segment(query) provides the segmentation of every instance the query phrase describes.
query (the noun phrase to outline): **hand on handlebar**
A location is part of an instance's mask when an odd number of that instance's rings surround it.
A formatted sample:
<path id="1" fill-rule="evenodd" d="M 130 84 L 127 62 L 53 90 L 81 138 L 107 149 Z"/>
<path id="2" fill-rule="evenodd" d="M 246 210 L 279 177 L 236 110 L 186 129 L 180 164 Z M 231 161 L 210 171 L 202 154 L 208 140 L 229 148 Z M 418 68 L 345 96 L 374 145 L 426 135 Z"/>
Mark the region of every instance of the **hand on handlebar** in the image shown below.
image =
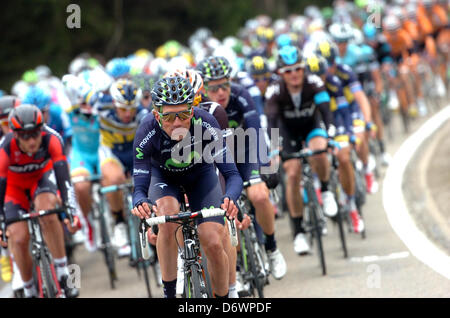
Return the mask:
<path id="1" fill-rule="evenodd" d="M 134 207 L 131 212 L 134 215 L 140 218 L 141 219 L 146 219 L 151 217 L 151 208 L 149 203 L 147 202 L 142 202 Z M 156 214 L 157 209 L 158 208 L 154 205 L 153 204 L 153 209 L 155 212 Z"/>
<path id="2" fill-rule="evenodd" d="M 225 210 L 226 211 L 226 215 L 229 220 L 235 219 L 237 215 L 238 211 L 238 209 L 234 203 L 230 198 L 226 197 L 223 199 L 223 203 L 221 205 L 221 209 Z"/>

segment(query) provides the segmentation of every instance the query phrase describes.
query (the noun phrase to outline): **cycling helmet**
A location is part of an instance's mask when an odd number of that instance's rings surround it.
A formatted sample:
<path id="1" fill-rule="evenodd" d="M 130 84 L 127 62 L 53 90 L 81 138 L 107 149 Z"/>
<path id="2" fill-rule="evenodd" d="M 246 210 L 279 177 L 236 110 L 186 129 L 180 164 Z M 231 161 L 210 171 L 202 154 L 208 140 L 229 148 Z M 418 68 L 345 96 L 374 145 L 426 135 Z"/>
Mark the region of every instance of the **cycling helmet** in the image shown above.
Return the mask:
<path id="1" fill-rule="evenodd" d="M 23 103 L 26 104 L 31 104 L 36 106 L 42 111 L 46 110 L 47 107 L 49 107 L 51 100 L 51 95 L 47 92 L 40 88 L 36 86 L 31 86 L 28 90 L 23 99 Z"/>
<path id="2" fill-rule="evenodd" d="M 232 69 L 227 59 L 221 56 L 211 56 L 202 60 L 197 66 L 197 70 L 201 73 L 204 80 L 206 82 L 214 80 L 218 80 L 224 78 L 230 77 Z"/>
<path id="3" fill-rule="evenodd" d="M 113 58 L 113 59 L 109 61 L 106 65 L 106 70 L 108 74 L 117 79 L 117 78 L 122 77 L 128 75 L 131 69 L 130 65 L 127 59 L 125 58 Z"/>
<path id="4" fill-rule="evenodd" d="M 363 32 L 364 35 L 367 40 L 371 41 L 375 40 L 378 32 L 377 33 L 377 28 L 371 23 L 365 23 L 362 28 Z"/>
<path id="5" fill-rule="evenodd" d="M 36 73 L 38 78 L 41 79 L 49 78 L 52 74 L 52 73 L 49 67 L 45 65 L 40 65 L 36 67 L 35 70 Z"/>
<path id="6" fill-rule="evenodd" d="M 252 59 L 247 62 L 247 67 L 246 65 L 247 72 L 251 75 L 260 75 L 265 74 L 269 72 L 267 61 L 264 57 L 260 56 L 254 56 Z"/>
<path id="7" fill-rule="evenodd" d="M 86 58 L 78 57 L 71 61 L 71 62 L 69 65 L 69 73 L 72 74 L 76 75 L 82 71 L 86 69 L 89 69 L 89 64 Z"/>
<path id="8" fill-rule="evenodd" d="M 152 100 L 154 107 L 161 107 L 167 105 L 178 105 L 187 104 L 191 105 L 194 100 L 194 90 L 191 85 L 188 79 L 181 76 L 176 76 L 174 77 L 165 77 L 157 81 L 153 87 L 152 92 Z"/>
<path id="9" fill-rule="evenodd" d="M 41 127 L 44 123 L 43 115 L 39 109 L 35 105 L 27 104 L 22 104 L 12 110 L 8 118 L 10 128 L 14 131 L 31 131 Z"/>
<path id="10" fill-rule="evenodd" d="M 113 83 L 110 88 L 110 94 L 112 98 L 114 106 L 118 107 L 129 108 L 134 108 L 138 107 L 142 94 L 141 90 L 135 83 L 130 80 L 126 79 L 120 79 Z"/>
<path id="11" fill-rule="evenodd" d="M 26 83 L 31 84 L 37 83 L 39 79 L 37 74 L 35 70 L 28 70 L 23 74 L 22 78 Z"/>
<path id="12" fill-rule="evenodd" d="M 292 46 L 286 46 L 282 48 L 278 51 L 276 65 L 277 63 L 277 68 L 281 68 L 285 66 L 292 65 L 302 61 L 302 55 L 299 48 L 296 47 L 291 45 Z"/>
<path id="13" fill-rule="evenodd" d="M 313 54 L 305 58 L 305 66 L 308 72 L 312 74 L 321 75 L 325 74 L 326 71 L 328 67 L 326 60 L 321 56 L 319 55 Z"/>
<path id="14" fill-rule="evenodd" d="M 292 40 L 290 35 L 285 33 L 281 34 L 276 38 L 276 43 L 278 48 L 281 48 L 288 45 L 292 45 Z"/>
<path id="15" fill-rule="evenodd" d="M 346 42 L 353 38 L 353 28 L 350 24 L 346 23 L 333 23 L 329 28 L 329 32 L 333 39 L 337 42 Z"/>
<path id="16" fill-rule="evenodd" d="M 18 97 L 11 95 L 8 95 L 0 97 L 0 118 L 3 118 L 8 117 L 9 113 L 17 106 L 21 103 Z"/>
<path id="17" fill-rule="evenodd" d="M 406 7 L 406 14 L 408 18 L 414 21 L 417 19 L 417 8 L 416 4 L 412 3 L 408 3 Z"/>
<path id="18" fill-rule="evenodd" d="M 383 27 L 386 31 L 390 32 L 394 32 L 398 30 L 401 26 L 400 21 L 396 16 L 393 15 L 389 15 L 383 19 Z"/>
<path id="19" fill-rule="evenodd" d="M 134 76 L 132 79 L 135 84 L 141 89 L 143 93 L 146 92 L 151 92 L 151 90 L 156 80 L 156 77 L 151 75 L 145 74 L 141 74 Z"/>
<path id="20" fill-rule="evenodd" d="M 316 54 L 322 56 L 327 61 L 328 65 L 333 65 L 336 57 L 338 56 L 338 49 L 334 43 L 333 42 L 325 41 L 324 41 L 317 43 Z"/>

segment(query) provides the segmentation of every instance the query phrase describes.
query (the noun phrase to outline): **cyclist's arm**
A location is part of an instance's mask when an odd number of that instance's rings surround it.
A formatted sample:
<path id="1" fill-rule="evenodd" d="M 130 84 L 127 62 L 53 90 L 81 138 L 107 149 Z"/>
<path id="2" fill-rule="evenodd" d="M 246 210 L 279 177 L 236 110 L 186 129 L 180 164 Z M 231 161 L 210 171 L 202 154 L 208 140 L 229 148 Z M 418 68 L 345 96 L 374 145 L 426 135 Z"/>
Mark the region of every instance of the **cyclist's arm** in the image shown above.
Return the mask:
<path id="1" fill-rule="evenodd" d="M 333 122 L 333 119 L 332 114 L 330 108 L 330 97 L 324 86 L 322 86 L 316 93 L 314 96 L 314 102 L 318 108 L 322 116 L 322 119 L 325 125 L 327 131 L 330 126 Z"/>
<path id="2" fill-rule="evenodd" d="M 147 135 L 150 131 L 148 125 L 147 126 L 145 121 L 140 124 L 136 132 L 133 147 L 134 151 L 133 164 L 133 179 L 134 183 L 133 202 L 133 207 L 144 202 L 147 202 L 148 198 L 148 189 L 150 185 L 151 177 L 151 151 L 150 142 L 147 142 L 144 147 L 140 147 L 141 140 L 144 140 Z"/>
<path id="3" fill-rule="evenodd" d="M 71 182 L 69 166 L 64 152 L 63 145 L 62 141 L 55 135 L 51 135 L 50 140 L 48 146 L 48 151 L 53 162 L 53 167 L 55 174 L 58 189 L 60 193 L 63 203 L 74 209 L 78 209 L 77 204 L 75 197 L 75 193 Z"/>
<path id="4" fill-rule="evenodd" d="M 0 150 L 0 215 L 4 215 L 4 202 L 7 184 L 7 173 L 9 165 L 10 160 L 8 155 L 5 150 L 2 147 Z"/>
<path id="5" fill-rule="evenodd" d="M 368 123 L 372 121 L 371 114 L 370 104 L 366 95 L 364 92 L 360 83 L 357 79 L 355 74 L 352 72 L 350 73 L 349 74 L 349 86 L 352 93 L 363 114 L 365 122 Z"/>

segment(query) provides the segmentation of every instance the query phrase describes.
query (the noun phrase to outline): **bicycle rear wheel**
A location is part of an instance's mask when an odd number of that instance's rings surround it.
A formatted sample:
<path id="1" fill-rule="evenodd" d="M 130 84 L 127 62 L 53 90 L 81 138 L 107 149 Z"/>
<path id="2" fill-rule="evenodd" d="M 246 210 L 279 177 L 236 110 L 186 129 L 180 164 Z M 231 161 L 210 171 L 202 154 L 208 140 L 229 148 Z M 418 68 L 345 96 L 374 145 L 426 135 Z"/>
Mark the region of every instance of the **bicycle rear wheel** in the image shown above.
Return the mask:
<path id="1" fill-rule="evenodd" d="M 326 275 L 327 272 L 326 269 L 325 255 L 323 247 L 322 236 L 322 227 L 320 223 L 319 216 L 320 215 L 319 210 L 321 208 L 318 202 L 313 186 L 310 185 L 306 187 L 308 196 L 308 204 L 309 206 L 308 211 L 310 214 L 309 218 L 312 226 L 311 230 L 313 235 L 317 242 L 318 255 L 320 264 L 322 269 L 322 275 Z"/>
<path id="2" fill-rule="evenodd" d="M 242 231 L 243 235 L 241 238 L 241 253 L 243 253 L 244 260 L 247 263 L 244 265 L 245 269 L 250 275 L 246 275 L 243 277 L 250 277 L 250 283 L 252 291 L 253 296 L 255 296 L 255 289 L 259 298 L 264 298 L 264 278 L 262 274 L 263 269 L 261 268 L 262 264 L 259 264 L 258 259 L 254 247 L 254 243 L 251 237 L 250 228 Z"/>
<path id="3" fill-rule="evenodd" d="M 40 254 L 41 254 L 37 264 L 39 264 L 37 270 L 38 281 L 40 292 L 43 298 L 57 298 L 59 291 L 57 287 L 55 282 L 56 276 L 54 267 L 49 258 L 49 256 L 44 249 L 41 249 Z"/>
<path id="4" fill-rule="evenodd" d="M 195 263 L 195 264 L 190 265 L 189 269 L 184 281 L 185 285 L 184 292 L 186 298 L 208 298 L 208 294 L 206 284 L 202 274 L 202 269 L 199 264 Z"/>
<path id="5" fill-rule="evenodd" d="M 103 252 L 106 266 L 107 266 L 111 289 L 115 289 L 115 281 L 117 280 L 117 276 L 115 262 L 114 251 L 109 235 L 104 214 L 105 211 L 102 207 L 99 212 L 100 229 L 102 245 L 101 248 Z"/>

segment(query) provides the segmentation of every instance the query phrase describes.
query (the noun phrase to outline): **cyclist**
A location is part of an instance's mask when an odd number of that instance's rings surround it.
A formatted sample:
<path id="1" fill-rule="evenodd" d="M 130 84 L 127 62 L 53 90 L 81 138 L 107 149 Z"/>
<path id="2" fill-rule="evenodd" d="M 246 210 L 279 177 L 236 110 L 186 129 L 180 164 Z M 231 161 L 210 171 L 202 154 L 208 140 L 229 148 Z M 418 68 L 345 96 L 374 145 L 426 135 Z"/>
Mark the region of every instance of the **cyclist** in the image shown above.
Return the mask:
<path id="1" fill-rule="evenodd" d="M 131 174 L 133 165 L 133 142 L 138 125 L 141 120 L 148 112 L 148 110 L 139 106 L 140 99 L 142 94 L 140 89 L 130 80 L 124 79 L 119 79 L 112 84 L 110 88 L 110 93 L 112 100 L 112 105 L 102 103 L 96 105 L 98 111 L 100 124 L 100 136 L 99 159 L 103 186 L 107 186 L 126 183 L 127 175 Z M 124 205 L 121 191 L 106 194 L 115 221 L 114 234 L 114 241 L 120 257 L 129 255 L 130 251 L 129 240 L 127 234 L 124 213 Z"/>
<path id="2" fill-rule="evenodd" d="M 0 139 L 4 136 L 10 132 L 8 118 L 10 111 L 20 104 L 20 100 L 18 97 L 11 95 L 0 96 Z"/>
<path id="3" fill-rule="evenodd" d="M 23 104 L 13 110 L 9 117 L 9 124 L 13 132 L 6 135 L 0 150 L 0 211 L 5 217 L 5 222 L 20 215 L 29 209 L 30 202 L 27 197 L 27 191 L 32 199 L 36 210 L 45 210 L 55 208 L 59 201 L 57 194 L 58 189 L 62 200 L 68 207 L 68 214 L 76 209 L 76 201 L 70 179 L 68 164 L 64 155 L 62 141 L 59 135 L 45 125 L 42 113 L 35 105 Z M 78 297 L 78 289 L 69 287 L 67 283 L 69 276 L 64 246 L 63 228 L 56 215 L 49 215 L 40 219 L 44 238 L 53 257 L 57 278 L 66 297 Z M 19 222 L 9 225 L 6 233 L 9 238 L 10 246 L 24 283 L 25 297 L 37 297 L 37 292 L 32 275 L 32 262 L 29 247 L 29 240 L 27 223 Z M 67 218 L 63 220 L 70 232 L 74 233 L 76 229 Z"/>
<path id="4" fill-rule="evenodd" d="M 305 66 L 302 60 L 302 54 L 299 48 L 292 46 L 285 46 L 278 52 L 277 61 L 277 71 L 281 79 L 269 87 L 266 92 L 266 112 L 270 128 L 280 128 L 280 134 L 282 138 L 282 148 L 284 152 L 289 153 L 297 152 L 303 148 L 302 142 L 305 142 L 306 146 L 312 150 L 323 149 L 327 147 L 328 129 L 333 136 L 332 116 L 329 105 L 330 99 L 321 79 L 315 75 L 306 75 L 304 71 Z M 303 226 L 303 203 L 300 191 L 301 171 L 301 163 L 296 158 L 282 162 L 286 177 L 286 199 L 288 207 L 294 226 L 294 251 L 301 255 L 309 252 L 309 248 Z M 322 200 L 325 214 L 330 217 L 337 214 L 337 206 L 334 196 L 328 188 L 330 165 L 326 153 L 312 157 L 311 161 L 314 171 L 318 174 L 321 185 Z"/>
<path id="5" fill-rule="evenodd" d="M 37 86 L 31 86 L 24 97 L 22 102 L 25 104 L 29 104 L 36 105 L 41 111 L 44 117 L 44 120 L 48 127 L 54 130 L 63 137 L 65 149 L 65 153 L 68 154 L 71 144 L 72 132 L 67 114 L 64 111 L 61 106 L 56 104 L 51 101 L 51 97 L 49 93 L 43 89 Z"/>
<path id="6" fill-rule="evenodd" d="M 69 157 L 70 161 L 71 177 L 88 177 L 100 173 L 99 158 L 98 153 L 100 136 L 98 116 L 94 114 L 93 106 L 96 102 L 98 98 L 98 94 L 92 90 L 90 86 L 72 75 L 68 75 L 63 78 L 67 94 L 70 98 L 72 106 L 65 111 L 68 115 L 73 132 L 71 153 Z M 89 251 L 95 251 L 96 247 L 92 227 L 89 221 L 88 216 L 92 208 L 91 181 L 77 182 L 74 186 L 75 191 L 81 211 L 84 217 L 81 218 L 83 225 L 85 247 Z"/>
<path id="7" fill-rule="evenodd" d="M 10 95 L 0 96 L 0 139 L 10 132 L 9 124 L 8 119 L 9 114 L 12 109 L 20 104 L 20 100 L 15 96 Z M 4 282 L 10 282 L 12 278 L 12 270 L 11 263 L 12 259 L 10 257 L 7 249 L 2 248 L 0 253 L 1 277 Z"/>
<path id="8" fill-rule="evenodd" d="M 347 24 L 339 24 L 335 23 L 330 26 L 330 33 L 337 44 L 338 50 L 338 56 L 333 60 L 329 66 L 329 72 L 334 75 L 338 76 L 344 86 L 344 93 L 351 108 L 353 121 L 353 131 L 357 138 L 356 152 L 364 165 L 367 193 L 376 193 L 378 190 L 378 184 L 375 178 L 372 165 L 369 165 L 369 146 L 368 144 L 370 135 L 374 136 L 374 131 L 375 127 L 372 121 L 371 107 L 367 97 L 362 88 L 361 84 L 352 68 L 356 63 L 360 61 L 361 57 L 359 48 L 353 44 L 349 44 L 349 40 L 353 37 L 353 28 Z"/>
<path id="9" fill-rule="evenodd" d="M 286 274 L 286 263 L 283 256 L 277 247 L 275 237 L 275 218 L 274 208 L 269 199 L 269 190 L 260 175 L 260 160 L 254 163 L 249 160 L 252 155 L 256 153 L 259 159 L 260 149 L 266 149 L 265 140 L 262 138 L 257 138 L 257 141 L 246 142 L 245 149 L 237 149 L 239 143 L 235 141 L 233 151 L 235 158 L 237 168 L 244 182 L 248 181 L 251 185 L 246 188 L 247 196 L 252 203 L 255 209 L 256 220 L 261 227 L 266 237 L 265 246 L 269 258 L 270 264 L 271 272 L 275 279 L 281 279 Z M 229 128 L 236 128 L 241 127 L 247 132 L 255 132 L 257 137 L 260 134 L 261 125 L 260 120 L 252 99 L 244 87 L 230 82 L 231 68 L 228 62 L 225 58 L 217 56 L 210 56 L 199 62 L 198 69 L 202 73 L 205 84 L 205 94 L 211 100 L 219 104 L 225 109 L 228 116 L 229 124 Z"/>
<path id="10" fill-rule="evenodd" d="M 336 134 L 335 139 L 339 144 L 339 150 L 337 156 L 339 163 L 339 179 L 347 198 L 347 204 L 352 222 L 354 232 L 359 233 L 364 229 L 364 224 L 357 210 L 355 199 L 355 179 L 353 166 L 350 157 L 350 141 L 355 137 L 352 130 L 353 127 L 350 107 L 345 97 L 343 84 L 337 76 L 327 73 L 328 63 L 326 59 L 319 55 L 311 55 L 305 58 L 308 72 L 320 76 L 330 96 L 330 108 L 333 113 L 334 124 L 336 128 Z M 327 59 L 331 62 L 337 54 L 335 46 L 329 46 L 330 53 Z M 325 47 L 325 43 L 320 43 L 324 52 L 329 52 Z M 320 54 L 321 50 L 319 45 L 318 53 Z"/>
<path id="11" fill-rule="evenodd" d="M 213 206 L 220 207 L 227 211 L 228 217 L 234 218 L 238 212 L 234 203 L 239 197 L 242 187 L 242 181 L 224 141 L 219 140 L 222 136 L 218 123 L 210 114 L 200 108 L 192 108 L 194 93 L 188 80 L 180 76 L 161 78 L 152 89 L 152 100 L 154 107 L 152 114 L 145 117 L 138 129 L 134 144 L 135 149 L 133 174 L 135 186 L 133 197 L 134 206 L 133 213 L 141 218 L 150 216 L 150 208 L 148 198 L 157 205 L 152 207 L 157 215 L 175 214 L 179 212 L 180 186 L 186 191 L 190 207 L 194 211 Z M 208 260 L 208 267 L 216 297 L 228 297 L 228 258 L 223 245 L 223 237 L 225 233 L 223 217 L 218 217 L 209 222 L 199 221 L 199 230 L 200 240 Z M 157 247 L 163 280 L 165 297 L 175 297 L 177 253 L 177 248 L 174 236 L 176 225 L 166 224 L 160 227 L 157 243 Z M 203 160 L 199 150 L 203 151 L 210 142 L 202 137 L 205 133 L 225 147 L 211 156 L 226 182 L 225 195 L 223 193 L 213 164 Z M 179 152 L 182 147 L 191 155 L 186 160 L 181 162 L 173 157 L 173 153 Z M 201 128 L 201 136 L 193 132 L 197 128 Z M 193 147 L 200 142 L 201 149 Z M 189 133 L 188 138 L 183 138 Z"/>

